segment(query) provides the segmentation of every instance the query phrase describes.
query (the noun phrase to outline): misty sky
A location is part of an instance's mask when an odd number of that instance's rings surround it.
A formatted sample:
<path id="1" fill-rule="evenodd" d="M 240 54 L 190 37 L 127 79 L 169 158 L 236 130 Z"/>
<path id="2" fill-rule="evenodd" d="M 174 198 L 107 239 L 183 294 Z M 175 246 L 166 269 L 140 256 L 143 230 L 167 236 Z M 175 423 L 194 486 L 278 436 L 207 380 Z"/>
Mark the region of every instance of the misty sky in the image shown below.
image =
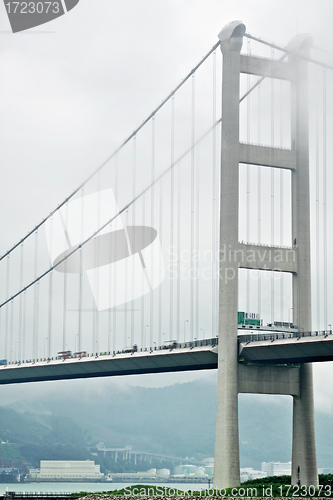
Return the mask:
<path id="1" fill-rule="evenodd" d="M 314 37 L 315 45 L 333 53 L 333 39 L 331 27 L 332 7 L 330 0 L 306 0 L 233 0 L 229 2 L 213 0 L 125 0 L 121 2 L 106 0 L 80 0 L 78 6 L 66 15 L 48 24 L 25 32 L 12 35 L 3 2 L 0 6 L 0 157 L 1 163 L 0 208 L 1 217 L 0 252 L 2 254 L 45 216 L 103 161 L 144 119 L 197 63 L 217 41 L 217 35 L 224 25 L 235 19 L 242 20 L 251 34 L 285 45 L 297 32 L 308 32 Z M 215 380 L 215 374 L 194 374 L 160 375 L 88 381 L 87 390 L 96 390 L 106 384 L 129 384 L 162 385 L 199 377 Z M 329 413 L 333 413 L 333 389 L 328 382 L 333 375 L 333 364 L 327 363 L 315 367 L 315 401 L 317 406 Z M 2 388 L 4 401 L 23 394 L 22 387 Z M 47 387 L 62 388 L 64 383 L 54 383 Z M 69 382 L 69 387 L 74 388 L 76 382 Z"/>

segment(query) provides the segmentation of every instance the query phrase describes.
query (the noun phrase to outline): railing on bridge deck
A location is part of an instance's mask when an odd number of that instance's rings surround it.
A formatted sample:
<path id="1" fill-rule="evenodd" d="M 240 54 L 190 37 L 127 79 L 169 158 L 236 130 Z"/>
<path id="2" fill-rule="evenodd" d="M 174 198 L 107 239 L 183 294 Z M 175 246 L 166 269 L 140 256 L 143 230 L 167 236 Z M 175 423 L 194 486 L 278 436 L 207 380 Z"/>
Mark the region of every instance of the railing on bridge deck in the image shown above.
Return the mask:
<path id="1" fill-rule="evenodd" d="M 191 349 L 199 347 L 210 346 L 214 347 L 218 345 L 218 337 L 191 341 L 183 343 L 179 343 L 175 341 L 167 345 L 154 346 L 154 347 L 128 349 L 120 351 L 92 353 L 81 357 L 75 356 L 60 360 L 65 363 L 66 359 L 77 360 L 84 358 L 94 358 L 96 359 L 105 356 L 111 356 L 115 357 L 122 354 L 134 354 L 138 352 L 142 353 L 146 352 L 147 354 L 156 351 L 163 351 L 186 348 L 187 349 Z M 238 339 L 239 343 L 282 339 L 308 337 L 324 336 L 325 338 L 333 334 L 333 330 L 313 331 L 308 332 L 269 330 L 267 329 L 263 332 L 258 332 L 254 333 L 246 328 L 247 333 L 242 333 L 238 334 Z M 49 362 L 57 359 L 57 357 L 52 357 L 50 358 L 44 358 L 12 361 L 0 360 L 0 366 L 28 364 L 34 364 L 38 362 Z"/>
<path id="2" fill-rule="evenodd" d="M 122 354 L 133 354 L 137 352 L 143 353 L 146 352 L 147 354 L 156 351 L 164 351 L 183 348 L 191 349 L 195 347 L 211 346 L 213 347 L 218 344 L 218 337 L 215 338 L 191 341 L 183 343 L 172 342 L 172 344 L 143 348 L 135 348 L 115 351 L 103 352 L 87 354 L 84 356 L 70 356 L 67 358 L 60 359 L 59 357 L 43 358 L 24 360 L 8 361 L 4 360 L 0 361 L 0 367 L 10 365 L 33 364 L 40 362 L 49 362 L 57 359 L 64 362 L 69 359 L 70 361 L 90 358 L 94 358 L 96 359 L 105 356 L 111 356 L 115 357 Z"/>
<path id="3" fill-rule="evenodd" d="M 321 331 L 312 331 L 308 332 L 292 331 L 288 332 L 284 331 L 268 331 L 264 333 L 256 333 L 238 334 L 238 342 L 248 342 L 269 340 L 273 340 L 293 338 L 312 337 L 321 336 L 328 337 L 328 335 L 332 335 L 332 330 L 325 330 Z"/>

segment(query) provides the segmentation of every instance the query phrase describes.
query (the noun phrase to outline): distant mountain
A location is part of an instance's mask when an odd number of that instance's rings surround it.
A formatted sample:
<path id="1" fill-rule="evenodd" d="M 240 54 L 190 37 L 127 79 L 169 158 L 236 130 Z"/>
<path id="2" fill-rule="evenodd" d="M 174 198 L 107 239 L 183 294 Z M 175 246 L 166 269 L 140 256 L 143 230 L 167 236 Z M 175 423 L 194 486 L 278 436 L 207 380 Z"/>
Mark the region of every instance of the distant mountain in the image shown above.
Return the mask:
<path id="1" fill-rule="evenodd" d="M 25 412 L 23 414 L 9 407 L 0 407 L 0 436 L 3 441 L 8 441 L 12 443 L 18 443 L 23 444 L 27 443 L 57 445 L 58 444 L 68 444 L 76 446 L 81 445 L 85 440 L 83 430 L 73 421 L 63 416 L 55 414 L 42 414 Z"/>
<path id="2" fill-rule="evenodd" d="M 102 442 L 107 446 L 120 446 L 131 445 L 134 450 L 152 452 L 172 456 L 201 458 L 214 455 L 216 399 L 216 385 L 199 382 L 193 382 L 158 388 L 128 387 L 121 389 L 106 385 L 101 392 L 83 394 L 78 392 L 66 397 L 61 393 L 51 394 L 41 400 L 30 397 L 0 408 L 0 438 L 19 444 L 19 452 L 34 463 L 42 459 L 87 459 L 87 448 Z M 292 399 L 287 397 L 240 395 L 239 402 L 241 466 L 259 468 L 262 461 L 291 461 Z M 316 415 L 319 466 L 326 467 L 333 465 L 332 449 L 333 441 L 333 422 L 329 416 L 320 413 Z"/>

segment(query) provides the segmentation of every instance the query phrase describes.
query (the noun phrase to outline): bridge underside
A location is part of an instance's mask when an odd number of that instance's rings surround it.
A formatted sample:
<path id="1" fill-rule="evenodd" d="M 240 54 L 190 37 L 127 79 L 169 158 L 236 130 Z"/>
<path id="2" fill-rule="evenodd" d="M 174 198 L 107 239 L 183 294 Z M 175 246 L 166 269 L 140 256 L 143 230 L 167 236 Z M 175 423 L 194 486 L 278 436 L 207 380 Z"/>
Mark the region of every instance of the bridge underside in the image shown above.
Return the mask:
<path id="1" fill-rule="evenodd" d="M 0 368 L 0 384 L 7 384 L 56 380 L 100 377 L 143 374 L 211 369 L 217 369 L 217 356 L 212 350 L 212 345 L 198 348 L 197 347 L 158 351 L 149 351 L 111 355 L 105 355 L 94 358 L 68 359 L 61 361 L 57 360 L 39 361 L 35 363 L 11 364 Z"/>
<path id="2" fill-rule="evenodd" d="M 214 369 L 218 368 L 218 346 L 207 345 L 173 349 L 169 350 L 156 350 L 131 353 L 122 353 L 115 355 L 102 355 L 97 357 L 73 358 L 62 360 L 38 361 L 34 363 L 11 364 L 0 367 L 0 385 L 29 382 L 114 376 L 156 373 Z M 243 335 L 239 344 L 239 360 L 253 364 L 276 365 L 329 361 L 333 361 L 333 335 L 321 335 L 297 338 L 289 338 L 269 340 L 254 340 L 244 341 Z M 255 392 L 248 389 L 238 392 Z"/>
<path id="3" fill-rule="evenodd" d="M 315 337 L 313 336 L 306 337 L 256 341 L 241 342 L 239 348 L 239 354 L 240 358 L 253 363 L 259 362 L 268 363 L 303 363 L 327 361 L 333 361 L 333 340 L 332 336 L 323 335 Z"/>

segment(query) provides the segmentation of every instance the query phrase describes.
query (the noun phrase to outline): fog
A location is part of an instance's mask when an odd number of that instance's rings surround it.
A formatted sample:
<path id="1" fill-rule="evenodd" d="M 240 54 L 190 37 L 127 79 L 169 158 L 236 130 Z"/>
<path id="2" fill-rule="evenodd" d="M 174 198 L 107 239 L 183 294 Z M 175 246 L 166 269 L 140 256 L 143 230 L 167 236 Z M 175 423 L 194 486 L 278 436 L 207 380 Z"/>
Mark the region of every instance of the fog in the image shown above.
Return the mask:
<path id="1" fill-rule="evenodd" d="M 120 2 L 82 0 L 71 12 L 46 25 L 15 35 L 11 33 L 4 5 L 0 4 L 0 153 L 1 163 L 0 208 L 1 218 L 0 253 L 4 254 L 67 196 L 135 129 L 217 41 L 217 35 L 224 25 L 238 18 L 246 24 L 248 32 L 283 46 L 297 33 L 307 32 L 313 35 L 315 46 L 333 53 L 333 39 L 331 33 L 331 4 L 328 0 L 308 1 L 235 0 L 231 2 L 190 0 L 162 2 L 158 0 L 127 0 Z M 103 379 L 2 387 L 1 404 L 29 397 L 29 391 L 40 394 L 65 390 L 74 393 L 79 388 L 89 391 L 102 391 L 104 385 L 113 385 L 123 391 L 129 385 L 161 386 L 200 378 L 215 384 L 215 373 L 185 373 Z M 332 362 L 314 366 L 316 408 L 331 415 L 333 411 L 333 386 L 327 383 L 333 375 Z M 329 61 L 333 61 L 331 55 L 315 52 Z M 333 297 L 331 293 L 328 310 L 332 311 Z M 333 211 L 329 210 L 329 228 Z"/>

